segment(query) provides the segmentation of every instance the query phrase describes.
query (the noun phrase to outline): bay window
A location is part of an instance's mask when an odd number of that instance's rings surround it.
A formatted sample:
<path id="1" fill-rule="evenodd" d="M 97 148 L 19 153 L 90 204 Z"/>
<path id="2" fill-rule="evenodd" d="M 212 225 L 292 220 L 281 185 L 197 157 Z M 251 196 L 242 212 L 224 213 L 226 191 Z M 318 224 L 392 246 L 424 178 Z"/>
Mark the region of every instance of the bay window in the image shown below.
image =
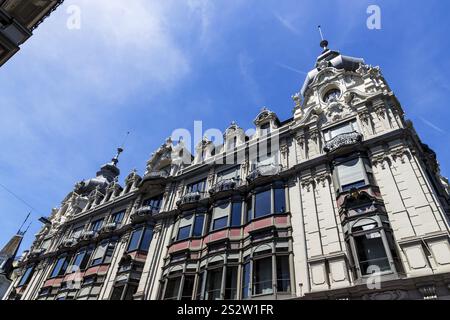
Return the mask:
<path id="1" fill-rule="evenodd" d="M 272 274 L 272 257 L 268 257 L 266 258 L 258 259 L 254 260 L 254 267 L 253 280 L 254 278 L 253 287 L 253 295 L 265 294 L 269 294 L 273 293 Z"/>
<path id="2" fill-rule="evenodd" d="M 92 260 L 90 266 L 96 266 L 102 264 L 107 264 L 111 262 L 113 253 L 116 245 L 117 241 L 116 239 L 111 239 L 103 241 L 97 246 L 97 247 L 93 255 Z"/>
<path id="3" fill-rule="evenodd" d="M 169 278 L 167 281 L 164 297 L 164 300 L 178 300 L 179 293 L 181 282 L 181 275 L 177 277 Z"/>
<path id="4" fill-rule="evenodd" d="M 52 272 L 50 276 L 50 278 L 54 278 L 59 276 L 63 276 L 66 272 L 69 265 L 70 257 L 68 256 L 61 256 L 63 257 L 59 257 L 56 262 Z"/>
<path id="5" fill-rule="evenodd" d="M 242 225 L 242 202 L 240 201 L 238 202 L 234 202 L 232 203 L 231 214 L 231 227 L 237 227 Z"/>
<path id="6" fill-rule="evenodd" d="M 172 241 L 178 241 L 185 240 L 192 237 L 199 237 L 203 236 L 205 219 L 206 209 L 204 208 L 197 208 L 199 209 L 189 211 L 182 213 L 181 217 L 176 223 L 174 228 L 174 232 L 172 237 Z"/>
<path id="7" fill-rule="evenodd" d="M 206 300 L 219 300 L 221 299 L 222 277 L 223 271 L 223 267 L 219 267 L 214 269 L 208 270 L 207 274 L 206 295 Z"/>
<path id="8" fill-rule="evenodd" d="M 277 282 L 277 292 L 291 292 L 290 275 L 289 261 L 289 257 L 288 255 L 285 255 L 281 256 L 277 256 L 276 258 Z"/>
<path id="9" fill-rule="evenodd" d="M 353 262 L 356 268 L 357 277 L 367 276 L 373 273 L 399 272 L 400 268 L 392 234 L 389 228 L 389 223 L 382 223 L 379 215 L 371 218 L 363 218 L 353 223 L 350 229 L 349 242 L 349 247 L 352 252 Z"/>
<path id="10" fill-rule="evenodd" d="M 181 300 L 192 300 L 193 291 L 195 279 L 195 275 L 185 275 L 183 285 Z"/>
<path id="11" fill-rule="evenodd" d="M 74 259 L 70 267 L 70 272 L 73 273 L 79 271 L 85 270 L 93 251 L 93 247 L 86 247 L 81 249 L 75 254 L 75 255 Z"/>
<path id="12" fill-rule="evenodd" d="M 225 289 L 225 299 L 228 300 L 236 300 L 237 298 L 237 294 L 238 270 L 238 266 L 227 266 L 226 270 Z"/>
<path id="13" fill-rule="evenodd" d="M 250 295 L 250 289 L 251 269 L 251 263 L 252 262 L 248 261 L 244 264 L 243 268 L 242 283 L 242 299 L 245 299 L 249 297 Z"/>
<path id="14" fill-rule="evenodd" d="M 262 187 L 256 189 L 254 197 L 249 197 L 246 202 L 247 208 L 247 213 L 246 218 L 247 222 L 248 222 L 254 219 L 266 216 L 273 214 L 281 214 L 287 212 L 286 201 L 286 195 L 284 183 L 278 182 L 268 186 Z"/>
<path id="15" fill-rule="evenodd" d="M 350 160 L 344 159 L 338 159 L 335 161 L 334 172 L 334 178 L 336 185 L 336 189 L 337 193 L 350 191 L 351 189 L 356 188 L 357 189 L 374 183 L 373 179 L 372 170 L 368 162 L 367 158 L 358 157 Z"/>
<path id="16" fill-rule="evenodd" d="M 147 252 L 150 246 L 151 241 L 153 236 L 153 231 L 151 227 L 149 226 L 142 226 L 133 230 L 130 240 L 128 245 L 127 252 L 139 251 L 143 252 Z"/>
<path id="17" fill-rule="evenodd" d="M 206 187 L 206 179 L 204 179 L 197 182 L 193 183 L 187 185 L 186 189 L 186 193 L 193 193 L 197 192 L 202 193 L 205 191 Z"/>
<path id="18" fill-rule="evenodd" d="M 240 198 L 233 199 L 235 200 L 230 199 L 218 202 L 216 206 L 213 208 L 211 228 L 211 231 L 219 230 L 224 228 L 231 227 L 238 227 L 242 225 L 242 199 Z"/>

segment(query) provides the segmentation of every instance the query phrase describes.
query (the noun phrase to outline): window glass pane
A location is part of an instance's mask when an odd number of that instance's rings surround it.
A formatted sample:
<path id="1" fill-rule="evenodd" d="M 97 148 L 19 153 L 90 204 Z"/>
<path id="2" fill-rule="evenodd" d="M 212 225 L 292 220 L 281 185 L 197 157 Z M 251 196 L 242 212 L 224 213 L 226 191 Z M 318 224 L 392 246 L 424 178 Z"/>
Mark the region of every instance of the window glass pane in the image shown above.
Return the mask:
<path id="1" fill-rule="evenodd" d="M 238 267 L 232 266 L 234 267 L 227 267 L 226 272 L 225 294 L 225 299 L 230 300 L 236 300 L 237 298 L 237 289 L 238 271 Z"/>
<path id="2" fill-rule="evenodd" d="M 249 292 L 250 278 L 251 274 L 250 273 L 251 271 L 250 266 L 250 262 L 247 262 L 243 267 L 242 289 L 242 298 L 244 299 L 249 297 Z"/>
<path id="3" fill-rule="evenodd" d="M 226 228 L 228 223 L 228 216 L 220 218 L 214 220 L 213 225 L 212 231 L 217 230 L 224 228 Z"/>
<path id="4" fill-rule="evenodd" d="M 232 168 L 232 169 L 220 172 L 217 179 L 218 181 L 219 182 L 223 180 L 227 180 L 236 179 L 238 176 L 238 168 Z"/>
<path id="5" fill-rule="evenodd" d="M 329 131 L 328 130 L 330 139 L 332 139 L 337 136 L 342 134 L 349 133 L 353 132 L 354 131 L 353 127 L 352 122 L 347 122 L 349 123 L 332 128 Z"/>
<path id="6" fill-rule="evenodd" d="M 220 300 L 221 298 L 221 293 L 222 275 L 223 269 L 221 268 L 217 268 L 212 270 L 208 270 L 207 277 L 207 300 Z"/>
<path id="7" fill-rule="evenodd" d="M 268 134 L 269 132 L 270 134 L 270 123 L 266 123 L 262 125 L 261 126 L 261 133 L 263 136 Z"/>
<path id="8" fill-rule="evenodd" d="M 177 240 L 182 240 L 186 239 L 190 237 L 190 232 L 191 226 L 189 225 L 190 226 L 181 227 L 178 232 L 178 235 Z"/>
<path id="9" fill-rule="evenodd" d="M 192 300 L 192 297 L 194 285 L 195 276 L 191 275 L 187 275 L 189 276 L 185 276 L 182 294 L 182 300 Z"/>
<path id="10" fill-rule="evenodd" d="M 269 294 L 273 292 L 272 281 L 272 257 L 260 259 L 254 261 L 254 281 L 255 281 L 253 285 L 254 289 L 254 294 L 258 295 L 259 294 Z"/>
<path id="11" fill-rule="evenodd" d="M 143 205 L 151 207 L 152 211 L 153 214 L 158 213 L 160 210 L 162 202 L 163 195 L 159 195 L 159 196 L 148 199 L 144 201 Z"/>
<path id="12" fill-rule="evenodd" d="M 181 280 L 180 276 L 176 278 L 172 278 L 168 279 L 164 297 L 165 300 L 177 300 L 178 298 L 179 291 Z"/>
<path id="13" fill-rule="evenodd" d="M 85 255 L 86 255 L 86 250 L 84 249 L 77 253 L 71 266 L 69 272 L 74 273 L 72 272 L 76 272 L 80 270 L 80 267 Z"/>
<path id="14" fill-rule="evenodd" d="M 253 200 L 251 196 L 246 202 L 246 222 L 250 222 L 253 218 L 253 206 L 252 204 Z"/>
<path id="15" fill-rule="evenodd" d="M 111 262 L 115 247 L 116 243 L 115 240 L 114 242 L 110 242 L 107 246 L 106 253 L 105 251 L 105 256 L 103 262 L 104 263 L 106 264 Z"/>
<path id="16" fill-rule="evenodd" d="M 289 292 L 291 291 L 290 286 L 289 257 L 287 256 L 278 256 L 276 259 L 277 265 L 276 263 L 277 269 L 277 291 L 280 292 Z"/>
<path id="17" fill-rule="evenodd" d="M 101 219 L 94 221 L 92 224 L 91 230 L 94 231 L 99 231 L 101 228 L 103 224 L 103 220 L 105 219 Z"/>
<path id="18" fill-rule="evenodd" d="M 341 164 L 336 167 L 337 169 L 339 180 L 340 185 L 343 191 L 347 191 L 354 187 L 360 187 L 365 185 L 365 177 L 362 164 L 361 159 L 358 158 Z"/>
<path id="19" fill-rule="evenodd" d="M 127 251 L 133 251 L 137 250 L 139 246 L 139 242 L 141 238 L 143 232 L 143 228 L 139 228 L 141 229 L 134 230 L 130 239 L 130 240 Z"/>
<path id="20" fill-rule="evenodd" d="M 380 232 L 376 231 L 377 232 L 368 233 L 361 236 L 355 237 L 355 242 L 360 268 L 363 275 L 371 274 L 369 267 L 372 267 L 374 271 L 373 267 L 378 267 L 380 272 L 391 270 L 388 258 L 385 250 Z"/>
<path id="21" fill-rule="evenodd" d="M 129 284 L 126 291 L 124 298 L 124 300 L 129 301 L 133 300 L 133 297 L 137 290 L 137 287 L 138 286 Z"/>
<path id="22" fill-rule="evenodd" d="M 242 203 L 240 202 L 233 202 L 232 207 L 231 221 L 231 225 L 232 227 L 241 226 L 242 207 Z"/>
<path id="23" fill-rule="evenodd" d="M 152 229 L 150 228 L 146 228 L 144 234 L 142 238 L 141 244 L 139 248 L 142 251 L 148 251 L 149 249 L 153 234 Z"/>
<path id="24" fill-rule="evenodd" d="M 285 213 L 286 211 L 286 206 L 285 189 L 283 188 L 277 188 L 279 189 L 274 189 L 275 213 Z"/>
<path id="25" fill-rule="evenodd" d="M 93 252 L 93 247 L 89 247 L 87 250 L 79 267 L 80 267 L 81 270 L 85 270 L 87 266 Z"/>
<path id="26" fill-rule="evenodd" d="M 119 286 L 121 287 L 115 287 L 113 290 L 110 300 L 121 300 L 121 298 L 124 288 L 124 286 Z"/>
<path id="27" fill-rule="evenodd" d="M 205 272 L 203 271 L 202 270 L 198 276 L 198 279 L 196 293 L 196 300 L 200 300 L 202 296 L 202 289 L 204 278 Z"/>
<path id="28" fill-rule="evenodd" d="M 94 254 L 93 259 L 91 265 L 94 266 L 102 263 L 104 255 L 106 251 L 108 244 L 109 243 L 105 242 L 100 244 L 99 245 Z"/>
<path id="29" fill-rule="evenodd" d="M 23 286 L 29 283 L 30 280 L 34 272 L 34 267 L 28 267 L 25 271 L 20 281 L 18 287 Z"/>
<path id="30" fill-rule="evenodd" d="M 202 214 L 200 214 L 196 216 L 194 224 L 193 236 L 195 237 L 199 237 L 203 235 L 203 230 L 204 220 L 205 216 Z"/>
<path id="31" fill-rule="evenodd" d="M 262 192 L 256 194 L 255 205 L 255 218 L 261 217 L 272 213 L 271 206 L 271 191 L 269 188 L 269 190 Z"/>
<path id="32" fill-rule="evenodd" d="M 213 216 L 213 220 L 218 218 L 227 217 L 228 217 L 230 210 L 230 202 L 226 202 L 214 207 Z"/>
<path id="33" fill-rule="evenodd" d="M 113 222 L 117 223 L 118 224 L 122 222 L 125 214 L 125 211 L 120 211 L 122 212 L 115 213 L 113 217 Z"/>
<path id="34" fill-rule="evenodd" d="M 63 269 L 65 262 L 66 258 L 64 256 L 63 258 L 59 258 L 56 263 L 51 275 L 52 279 L 54 277 L 59 276 Z"/>

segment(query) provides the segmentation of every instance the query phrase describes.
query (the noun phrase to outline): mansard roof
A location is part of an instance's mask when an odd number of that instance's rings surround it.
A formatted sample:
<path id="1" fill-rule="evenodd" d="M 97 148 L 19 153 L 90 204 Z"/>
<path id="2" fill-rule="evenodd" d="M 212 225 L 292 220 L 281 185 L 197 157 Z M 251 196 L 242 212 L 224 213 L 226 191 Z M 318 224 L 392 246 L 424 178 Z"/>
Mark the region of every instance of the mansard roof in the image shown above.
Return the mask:
<path id="1" fill-rule="evenodd" d="M 317 58 L 315 68 L 310 71 L 307 75 L 303 85 L 300 92 L 302 96 L 304 96 L 310 84 L 317 75 L 319 71 L 328 67 L 333 67 L 337 69 L 343 69 L 349 71 L 356 71 L 361 63 L 364 63 L 364 59 L 342 55 L 340 52 L 327 49 Z"/>

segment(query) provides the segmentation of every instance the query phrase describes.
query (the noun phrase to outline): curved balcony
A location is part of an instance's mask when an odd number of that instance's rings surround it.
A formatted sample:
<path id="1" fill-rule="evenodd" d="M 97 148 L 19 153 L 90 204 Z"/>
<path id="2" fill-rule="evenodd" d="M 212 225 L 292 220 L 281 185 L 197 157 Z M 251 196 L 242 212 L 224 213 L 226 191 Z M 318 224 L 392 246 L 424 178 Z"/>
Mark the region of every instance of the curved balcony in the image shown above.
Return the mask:
<path id="1" fill-rule="evenodd" d="M 160 171 L 156 171 L 148 172 L 143 178 L 142 183 L 150 183 L 157 184 L 162 182 L 163 181 L 164 181 L 170 176 L 168 172 L 161 170 Z"/>
<path id="2" fill-rule="evenodd" d="M 282 165 L 270 164 L 266 164 L 268 165 L 261 165 L 252 170 L 247 177 L 247 181 L 251 183 L 252 182 L 261 177 L 266 177 L 275 175 L 279 174 L 282 170 Z"/>
<path id="3" fill-rule="evenodd" d="M 354 132 L 340 134 L 327 142 L 326 143 L 323 149 L 327 154 L 345 146 L 349 146 L 360 143 L 362 141 L 363 135 L 358 132 L 354 131 Z"/>
<path id="4" fill-rule="evenodd" d="M 142 206 L 134 211 L 131 215 L 131 221 L 134 223 L 140 222 L 145 220 L 151 217 L 155 214 L 159 213 L 160 209 L 160 208 L 155 207 L 151 206 Z"/>
<path id="5" fill-rule="evenodd" d="M 96 237 L 97 236 L 97 232 L 95 231 L 86 231 L 84 232 L 80 235 L 80 239 L 83 240 L 90 240 Z"/>
<path id="6" fill-rule="evenodd" d="M 223 193 L 228 193 L 233 191 L 241 185 L 241 181 L 242 180 L 233 178 L 234 179 L 225 179 L 218 182 L 209 190 L 209 194 L 212 196 Z"/>
<path id="7" fill-rule="evenodd" d="M 192 192 L 188 193 L 181 197 L 182 198 L 176 202 L 177 206 L 183 206 L 192 205 L 197 203 L 202 200 L 207 198 L 208 194 L 206 192 L 202 192 L 196 191 L 197 192 Z"/>
<path id="8" fill-rule="evenodd" d="M 110 222 L 112 223 L 105 224 L 101 229 L 101 233 L 107 233 L 115 231 L 119 226 L 120 225 L 116 222 Z"/>

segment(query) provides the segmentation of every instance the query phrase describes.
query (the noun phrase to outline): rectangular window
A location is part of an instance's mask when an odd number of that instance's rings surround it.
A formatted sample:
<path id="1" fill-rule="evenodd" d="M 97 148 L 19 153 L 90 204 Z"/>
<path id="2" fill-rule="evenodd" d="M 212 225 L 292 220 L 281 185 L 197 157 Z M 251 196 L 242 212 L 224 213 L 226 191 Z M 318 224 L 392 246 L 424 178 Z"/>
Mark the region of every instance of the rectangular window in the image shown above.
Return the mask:
<path id="1" fill-rule="evenodd" d="M 201 237 L 203 234 L 203 229 L 205 216 L 202 214 L 200 214 L 195 217 L 195 218 L 193 234 L 193 237 Z"/>
<path id="2" fill-rule="evenodd" d="M 246 262 L 243 267 L 242 286 L 242 298 L 245 299 L 249 297 L 250 293 L 250 283 L 251 271 L 250 262 Z"/>
<path id="3" fill-rule="evenodd" d="M 255 218 L 263 217 L 272 213 L 271 202 L 271 191 L 269 188 L 269 190 L 261 192 L 256 194 L 255 199 Z"/>
<path id="4" fill-rule="evenodd" d="M 180 287 L 181 281 L 181 277 L 177 277 L 175 278 L 170 278 L 168 279 L 164 296 L 165 301 L 166 300 L 178 300 L 178 298 Z"/>
<path id="5" fill-rule="evenodd" d="M 215 207 L 214 206 L 212 221 L 213 219 L 212 231 L 224 228 L 228 226 L 228 218 L 230 211 L 231 203 L 229 202 L 225 202 L 221 204 Z"/>
<path id="6" fill-rule="evenodd" d="M 226 272 L 225 295 L 225 299 L 228 300 L 236 300 L 237 298 L 237 289 L 238 271 L 238 267 L 236 266 L 228 267 L 227 266 Z"/>
<path id="7" fill-rule="evenodd" d="M 342 193 L 350 190 L 353 188 L 359 188 L 365 186 L 366 182 L 363 163 L 361 158 L 357 158 L 352 160 L 342 163 L 336 166 L 338 181 L 339 179 L 339 183 Z"/>
<path id="8" fill-rule="evenodd" d="M 98 220 L 97 220 L 92 223 L 91 230 L 92 231 L 96 232 L 100 230 L 103 224 L 104 219 L 103 218 Z"/>
<path id="9" fill-rule="evenodd" d="M 223 270 L 221 267 L 212 270 L 208 270 L 207 277 L 207 300 L 220 300 L 221 298 L 221 292 L 222 276 Z"/>
<path id="10" fill-rule="evenodd" d="M 341 125 L 336 126 L 327 130 L 324 133 L 326 143 L 327 142 L 338 136 L 342 134 L 351 133 L 356 131 L 357 133 L 359 130 L 355 120 Z"/>
<path id="11" fill-rule="evenodd" d="M 232 203 L 231 222 L 231 227 L 236 227 L 241 226 L 242 222 L 241 223 L 242 211 L 242 202 L 234 202 Z"/>
<path id="12" fill-rule="evenodd" d="M 379 231 L 374 231 L 366 234 L 354 237 L 357 254 L 360 268 L 362 274 L 367 275 L 372 274 L 372 268 L 377 267 L 380 272 L 392 270 L 391 269 L 390 265 L 383 242 L 381 234 Z"/>
<path id="13" fill-rule="evenodd" d="M 184 279 L 184 281 L 182 293 L 182 300 L 192 300 L 193 291 L 194 285 L 195 276 L 193 275 L 186 275 Z"/>
<path id="14" fill-rule="evenodd" d="M 92 258 L 91 265 L 92 266 L 96 266 L 102 264 L 107 264 L 111 262 L 113 252 L 114 252 L 116 241 L 112 240 L 113 241 L 105 241 L 99 244 L 94 253 Z"/>
<path id="15" fill-rule="evenodd" d="M 144 252 L 148 252 L 153 235 L 153 230 L 150 228 L 145 228 L 144 234 L 143 234 L 139 248 L 140 251 Z"/>
<path id="16" fill-rule="evenodd" d="M 132 233 L 129 243 L 127 251 L 129 252 L 137 250 L 139 248 L 139 244 L 143 231 L 143 230 L 141 227 L 140 229 L 134 230 Z"/>
<path id="17" fill-rule="evenodd" d="M 246 223 L 250 222 L 253 218 L 253 197 L 251 196 L 247 199 L 246 204 Z"/>
<path id="18" fill-rule="evenodd" d="M 32 266 L 27 268 L 22 276 L 22 277 L 18 285 L 18 287 L 21 287 L 28 284 L 30 281 L 33 275 L 34 271 L 34 266 Z"/>
<path id="19" fill-rule="evenodd" d="M 121 224 L 125 215 L 125 211 L 122 211 L 115 213 L 112 218 L 112 222 L 119 224 Z"/>
<path id="20" fill-rule="evenodd" d="M 202 296 L 202 292 L 203 284 L 204 279 L 205 271 L 202 270 L 198 275 L 198 279 L 196 293 L 196 300 L 201 300 Z"/>
<path id="21" fill-rule="evenodd" d="M 254 282 L 253 286 L 255 295 L 262 294 L 269 294 L 273 293 L 272 278 L 272 256 L 267 258 L 259 259 L 254 261 Z"/>
<path id="22" fill-rule="evenodd" d="M 266 123 L 262 125 L 261 124 L 260 130 L 261 128 L 261 136 L 263 136 L 268 135 L 271 131 L 270 123 Z"/>
<path id="23" fill-rule="evenodd" d="M 286 199 L 285 190 L 283 186 L 282 188 L 278 188 L 274 189 L 274 205 L 275 213 L 285 213 L 286 211 Z"/>
<path id="24" fill-rule="evenodd" d="M 201 193 L 205 191 L 206 185 L 206 179 L 200 181 L 187 185 L 187 193 L 201 192 L 199 193 Z"/>
<path id="25" fill-rule="evenodd" d="M 277 291 L 280 292 L 291 292 L 290 283 L 290 275 L 289 260 L 289 256 L 277 256 L 276 258 L 277 276 Z"/>
<path id="26" fill-rule="evenodd" d="M 219 182 L 227 180 L 235 180 L 239 179 L 239 168 L 234 167 L 234 168 L 223 171 L 217 174 L 217 181 Z"/>
<path id="27" fill-rule="evenodd" d="M 177 239 L 178 240 L 184 240 L 190 237 L 190 233 L 191 225 L 190 225 L 183 227 L 179 228 Z"/>
<path id="28" fill-rule="evenodd" d="M 152 214 L 160 213 L 158 212 L 160 211 L 163 197 L 162 193 L 161 195 L 145 200 L 143 204 L 144 206 L 148 206 L 151 208 Z"/>
<path id="29" fill-rule="evenodd" d="M 65 274 L 68 267 L 68 257 L 62 257 L 58 259 L 53 270 L 51 274 L 51 278 L 52 278 L 64 275 Z"/>

